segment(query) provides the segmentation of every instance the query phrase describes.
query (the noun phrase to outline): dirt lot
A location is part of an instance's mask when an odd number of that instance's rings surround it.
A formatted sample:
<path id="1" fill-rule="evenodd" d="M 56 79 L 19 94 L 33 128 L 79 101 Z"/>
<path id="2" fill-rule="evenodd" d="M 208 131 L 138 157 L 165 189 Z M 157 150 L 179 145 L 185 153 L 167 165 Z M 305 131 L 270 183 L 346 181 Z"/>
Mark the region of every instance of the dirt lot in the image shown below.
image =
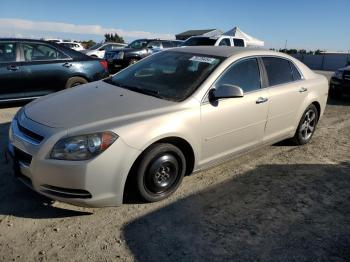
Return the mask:
<path id="1" fill-rule="evenodd" d="M 239 261 L 350 261 L 350 101 L 349 97 L 341 101 L 329 101 L 324 117 L 320 123 L 311 143 L 305 146 L 297 147 L 282 143 L 264 148 L 206 171 L 185 178 L 181 187 L 170 199 L 154 204 L 128 203 L 116 208 L 94 209 L 80 208 L 57 202 L 53 203 L 28 189 L 13 178 L 11 170 L 1 154 L 0 171 L 0 261 L 135 261 L 220 261 L 224 260 Z M 18 108 L 2 108 L 0 112 L 0 146 L 2 151 L 5 149 L 9 122 Z"/>

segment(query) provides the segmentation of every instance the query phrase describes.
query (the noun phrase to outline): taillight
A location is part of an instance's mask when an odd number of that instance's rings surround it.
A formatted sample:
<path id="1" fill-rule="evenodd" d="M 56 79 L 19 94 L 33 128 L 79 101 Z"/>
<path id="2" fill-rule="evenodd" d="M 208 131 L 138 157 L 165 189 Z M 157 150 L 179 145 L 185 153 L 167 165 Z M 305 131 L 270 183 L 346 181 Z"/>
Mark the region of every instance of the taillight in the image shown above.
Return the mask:
<path id="1" fill-rule="evenodd" d="M 106 70 L 108 70 L 108 65 L 106 60 L 101 60 L 99 61 L 102 67 Z"/>

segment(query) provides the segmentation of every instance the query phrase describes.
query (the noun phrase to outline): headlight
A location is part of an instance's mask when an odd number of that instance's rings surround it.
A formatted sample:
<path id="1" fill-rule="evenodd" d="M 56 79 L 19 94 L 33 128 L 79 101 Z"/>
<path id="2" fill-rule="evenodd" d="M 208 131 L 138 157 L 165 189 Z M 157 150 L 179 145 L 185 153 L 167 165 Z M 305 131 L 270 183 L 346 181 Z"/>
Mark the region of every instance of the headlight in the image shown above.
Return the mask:
<path id="1" fill-rule="evenodd" d="M 57 142 L 51 152 L 50 158 L 54 159 L 63 160 L 70 160 L 74 161 L 81 160 L 87 160 L 92 158 L 98 155 L 107 149 L 118 137 L 117 135 L 111 132 L 103 132 L 99 133 L 85 135 L 77 136 L 62 139 Z"/>
<path id="2" fill-rule="evenodd" d="M 118 59 L 122 60 L 124 57 L 124 53 L 125 52 L 121 51 L 116 55 L 116 59 Z"/>
<path id="3" fill-rule="evenodd" d="M 344 78 L 343 77 L 343 71 L 339 70 L 335 72 L 334 77 L 340 79 Z"/>

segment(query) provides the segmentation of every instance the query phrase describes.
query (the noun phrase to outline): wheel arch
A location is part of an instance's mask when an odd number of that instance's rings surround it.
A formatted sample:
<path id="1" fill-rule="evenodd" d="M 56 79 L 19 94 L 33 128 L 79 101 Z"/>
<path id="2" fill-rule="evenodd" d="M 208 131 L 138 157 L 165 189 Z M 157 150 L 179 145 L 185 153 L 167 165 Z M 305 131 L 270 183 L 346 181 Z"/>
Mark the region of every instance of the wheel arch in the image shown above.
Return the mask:
<path id="1" fill-rule="evenodd" d="M 317 110 L 318 115 L 317 116 L 317 122 L 319 120 L 321 112 L 321 106 L 319 102 L 318 101 L 314 101 L 310 104 L 316 105 L 315 106 Z"/>
<path id="2" fill-rule="evenodd" d="M 186 163 L 186 170 L 185 175 L 191 174 L 194 168 L 195 162 L 195 154 L 193 148 L 189 142 L 185 139 L 177 136 L 170 136 L 166 137 L 160 138 L 156 140 L 145 146 L 145 147 L 141 152 L 136 158 L 129 171 L 125 180 L 123 191 L 123 198 L 124 200 L 128 190 L 132 190 L 134 185 L 135 179 L 134 175 L 137 167 L 145 153 L 148 148 L 155 144 L 160 143 L 168 143 L 173 145 L 179 148 L 183 153 L 185 157 Z"/>
<path id="3" fill-rule="evenodd" d="M 160 143 L 168 143 L 173 145 L 179 148 L 183 153 L 185 157 L 186 161 L 186 175 L 187 175 L 191 174 L 194 168 L 195 164 L 195 159 L 196 159 L 193 147 L 191 145 L 187 140 L 181 137 L 177 136 L 166 136 L 168 137 L 159 138 L 146 145 L 141 151 L 141 152 L 137 158 L 134 162 L 133 167 L 132 166 L 131 171 L 138 163 L 143 156 L 145 151 L 149 148 L 155 144 Z"/>

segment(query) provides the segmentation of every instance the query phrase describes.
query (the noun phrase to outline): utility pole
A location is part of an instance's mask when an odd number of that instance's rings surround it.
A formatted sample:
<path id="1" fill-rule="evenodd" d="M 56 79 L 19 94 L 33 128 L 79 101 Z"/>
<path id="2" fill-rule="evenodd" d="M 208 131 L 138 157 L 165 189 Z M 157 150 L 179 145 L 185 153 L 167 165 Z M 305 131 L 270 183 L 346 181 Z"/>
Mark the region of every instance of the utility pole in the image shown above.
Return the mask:
<path id="1" fill-rule="evenodd" d="M 287 47 L 287 40 L 285 42 L 285 46 L 284 48 L 286 51 Z"/>

